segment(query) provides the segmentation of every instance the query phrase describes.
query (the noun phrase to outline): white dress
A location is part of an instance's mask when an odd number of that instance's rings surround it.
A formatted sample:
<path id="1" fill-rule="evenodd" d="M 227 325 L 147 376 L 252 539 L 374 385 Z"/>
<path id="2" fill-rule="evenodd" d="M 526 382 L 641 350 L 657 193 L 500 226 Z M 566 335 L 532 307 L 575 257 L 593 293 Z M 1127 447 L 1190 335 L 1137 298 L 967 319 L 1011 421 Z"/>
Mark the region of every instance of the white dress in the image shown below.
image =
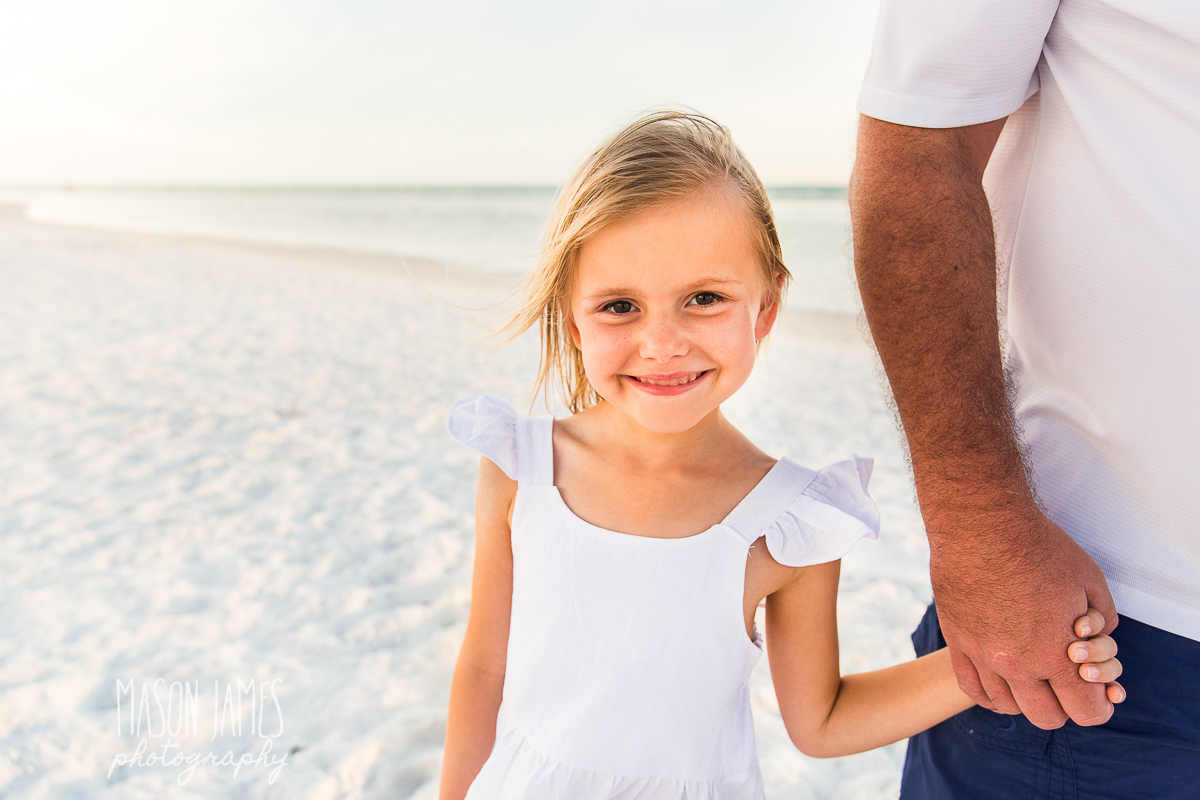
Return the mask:
<path id="1" fill-rule="evenodd" d="M 815 472 L 782 458 L 723 522 L 688 538 L 663 539 L 619 533 L 584 522 L 565 505 L 553 482 L 552 418 L 519 417 L 508 403 L 483 395 L 459 401 L 451 408 L 449 428 L 455 439 L 488 457 L 518 484 L 512 522 L 513 590 L 506 670 L 494 749 L 467 794 L 468 800 L 757 800 L 764 797 L 751 718 L 748 679 L 762 652 L 761 636 L 747 637 L 743 617 L 744 579 L 750 545 L 763 536 L 773 557 L 783 565 L 801 566 L 837 560 L 862 536 L 877 537 L 879 515 L 866 490 L 872 461 L 855 457 Z"/>

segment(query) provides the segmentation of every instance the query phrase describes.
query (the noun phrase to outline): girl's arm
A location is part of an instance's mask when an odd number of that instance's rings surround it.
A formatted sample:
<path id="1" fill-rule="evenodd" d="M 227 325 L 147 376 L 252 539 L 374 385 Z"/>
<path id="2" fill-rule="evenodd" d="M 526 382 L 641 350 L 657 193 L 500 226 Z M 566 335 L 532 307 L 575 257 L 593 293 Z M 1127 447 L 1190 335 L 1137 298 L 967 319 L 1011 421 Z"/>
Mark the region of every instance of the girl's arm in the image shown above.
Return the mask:
<path id="1" fill-rule="evenodd" d="M 976 704 L 959 689 L 947 649 L 942 649 L 915 660 L 876 671 L 841 677 L 836 618 L 836 603 L 840 561 L 799 569 L 793 580 L 767 598 L 766 628 L 769 662 L 783 720 L 793 742 L 805 754 L 817 757 L 832 757 L 865 751 L 912 736 Z M 1115 658 L 1115 645 L 1108 636 L 1098 636 L 1088 642 L 1086 660 L 1100 668 L 1095 675 L 1079 673 L 1091 682 L 1111 682 L 1120 674 L 1120 665 Z M 1076 632 L 1086 636 L 1083 625 L 1087 620 L 1096 632 L 1105 624 L 1097 611 L 1079 619 Z M 1125 694 L 1115 682 L 1109 688 L 1109 698 L 1118 703 Z M 1078 647 L 1070 656 L 1077 660 Z"/>
<path id="2" fill-rule="evenodd" d="M 461 800 L 492 750 L 505 670 L 512 591 L 511 512 L 517 485 L 486 457 L 481 459 L 476 498 L 476 548 L 470 609 L 465 638 L 457 661 L 452 683 L 439 796 L 439 800 Z"/>

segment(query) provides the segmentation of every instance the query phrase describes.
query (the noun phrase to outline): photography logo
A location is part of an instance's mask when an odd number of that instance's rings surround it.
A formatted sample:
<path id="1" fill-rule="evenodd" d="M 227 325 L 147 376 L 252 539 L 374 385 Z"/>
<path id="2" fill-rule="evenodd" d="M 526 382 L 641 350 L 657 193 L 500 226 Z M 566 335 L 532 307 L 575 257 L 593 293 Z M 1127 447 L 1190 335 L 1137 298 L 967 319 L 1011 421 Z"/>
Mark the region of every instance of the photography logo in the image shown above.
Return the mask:
<path id="1" fill-rule="evenodd" d="M 128 740 L 133 749 L 115 754 L 108 772 L 109 781 L 122 770 L 154 767 L 180 770 L 176 779 L 179 785 L 187 784 L 199 766 L 230 769 L 235 778 L 242 770 L 268 769 L 268 782 L 274 784 L 292 751 L 275 751 L 275 741 L 284 731 L 283 713 L 277 691 L 281 681 L 213 681 L 211 685 L 185 681 L 168 682 L 160 678 L 152 681 L 116 681 L 116 720 L 118 736 Z"/>

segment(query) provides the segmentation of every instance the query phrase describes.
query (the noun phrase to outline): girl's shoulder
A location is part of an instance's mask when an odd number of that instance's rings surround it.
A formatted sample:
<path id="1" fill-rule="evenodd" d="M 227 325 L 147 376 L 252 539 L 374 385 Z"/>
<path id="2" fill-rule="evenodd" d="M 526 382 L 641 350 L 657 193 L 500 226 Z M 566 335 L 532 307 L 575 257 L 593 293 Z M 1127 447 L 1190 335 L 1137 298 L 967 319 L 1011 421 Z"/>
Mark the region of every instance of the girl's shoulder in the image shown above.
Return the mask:
<path id="1" fill-rule="evenodd" d="M 782 566 L 801 567 L 838 560 L 861 538 L 877 539 L 880 525 L 880 514 L 867 489 L 874 462 L 870 458 L 852 457 L 814 471 L 783 457 L 724 522 L 752 543 L 763 538 L 772 557 Z"/>

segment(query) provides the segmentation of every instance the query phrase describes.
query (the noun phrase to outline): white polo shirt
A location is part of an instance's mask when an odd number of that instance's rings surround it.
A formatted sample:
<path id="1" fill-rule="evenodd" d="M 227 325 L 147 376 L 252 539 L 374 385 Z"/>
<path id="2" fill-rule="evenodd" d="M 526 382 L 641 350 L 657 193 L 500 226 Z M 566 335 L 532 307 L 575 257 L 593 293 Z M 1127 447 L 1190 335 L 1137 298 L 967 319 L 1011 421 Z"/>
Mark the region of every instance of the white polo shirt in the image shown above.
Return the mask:
<path id="1" fill-rule="evenodd" d="M 1009 117 L 984 179 L 996 221 L 1001 277 L 1000 305 L 1007 334 L 1006 355 L 1018 383 L 1017 408 L 1031 453 L 1036 491 L 1050 515 L 1102 566 L 1121 614 L 1200 641 L 1200 322 L 1200 1 L 1189 0 L 883 0 L 872 57 L 859 101 L 861 113 L 893 123 L 932 128 L 964 126 Z"/>

